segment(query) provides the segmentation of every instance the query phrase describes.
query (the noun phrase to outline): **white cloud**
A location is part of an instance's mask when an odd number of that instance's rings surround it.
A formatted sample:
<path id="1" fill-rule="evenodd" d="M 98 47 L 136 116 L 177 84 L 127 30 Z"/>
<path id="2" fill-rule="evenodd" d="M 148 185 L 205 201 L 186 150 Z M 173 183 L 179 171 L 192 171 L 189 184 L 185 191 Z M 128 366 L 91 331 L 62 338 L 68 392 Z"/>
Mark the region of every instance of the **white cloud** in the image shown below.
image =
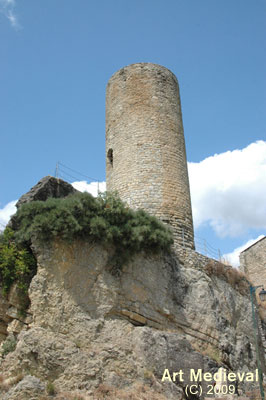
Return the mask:
<path id="1" fill-rule="evenodd" d="M 236 267 L 240 265 L 239 256 L 241 252 L 247 248 L 252 245 L 256 242 L 264 237 L 264 235 L 260 235 L 255 239 L 251 239 L 249 240 L 244 244 L 237 248 L 232 251 L 234 252 L 228 253 L 223 255 L 223 259 L 227 261 L 232 265 Z"/>
<path id="2" fill-rule="evenodd" d="M 8 19 L 13 27 L 17 29 L 18 28 L 20 27 L 18 21 L 17 17 L 14 12 L 15 4 L 16 6 L 15 0 L 0 0 L 0 12 L 5 15 L 7 19 Z"/>
<path id="3" fill-rule="evenodd" d="M 76 189 L 82 192 L 86 192 L 84 191 L 91 193 L 95 198 L 98 194 L 98 192 L 104 192 L 106 189 L 106 183 L 104 182 L 95 182 L 87 183 L 87 181 L 77 181 L 72 183 L 72 186 Z"/>
<path id="4" fill-rule="evenodd" d="M 250 229 L 266 229 L 266 141 L 258 141 L 241 150 L 230 151 L 209 157 L 198 163 L 188 163 L 194 223 L 195 229 L 204 224 L 209 223 L 217 234 L 221 237 L 231 236 L 235 237 L 245 233 Z"/>
<path id="5" fill-rule="evenodd" d="M 4 208 L 0 209 L 0 230 L 1 230 L 5 227 L 9 220 L 12 214 L 13 215 L 16 211 L 17 210 L 15 206 L 15 205 L 17 201 L 18 200 L 16 200 L 8 203 Z"/>

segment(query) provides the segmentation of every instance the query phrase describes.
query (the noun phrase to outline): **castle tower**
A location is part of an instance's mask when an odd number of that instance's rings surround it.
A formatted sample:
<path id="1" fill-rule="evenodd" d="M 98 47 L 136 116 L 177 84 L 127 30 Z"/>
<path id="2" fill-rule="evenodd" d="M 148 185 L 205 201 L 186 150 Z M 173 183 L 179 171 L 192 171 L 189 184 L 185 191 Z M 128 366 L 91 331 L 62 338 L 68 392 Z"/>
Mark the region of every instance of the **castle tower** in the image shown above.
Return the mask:
<path id="1" fill-rule="evenodd" d="M 152 63 L 137 63 L 125 67 L 116 72 L 109 80 L 106 93 L 106 179 L 108 191 L 117 191 L 122 199 L 132 208 L 141 208 L 172 226 L 174 234 L 175 243 L 194 249 L 194 239 L 192 215 L 186 156 L 178 82 L 174 74 L 166 68 Z"/>

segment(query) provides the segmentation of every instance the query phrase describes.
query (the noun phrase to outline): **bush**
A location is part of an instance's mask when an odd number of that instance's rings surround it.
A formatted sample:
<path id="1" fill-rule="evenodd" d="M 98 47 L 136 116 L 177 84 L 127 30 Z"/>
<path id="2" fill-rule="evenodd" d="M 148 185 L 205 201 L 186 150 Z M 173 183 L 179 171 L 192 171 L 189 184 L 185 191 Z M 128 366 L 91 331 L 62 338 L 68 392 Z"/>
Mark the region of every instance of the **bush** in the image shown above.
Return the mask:
<path id="1" fill-rule="evenodd" d="M 16 347 L 16 339 L 13 337 L 9 337 L 3 342 L 2 347 L 2 356 L 6 356 L 9 353 L 14 351 Z"/>
<path id="2" fill-rule="evenodd" d="M 206 273 L 210 276 L 216 276 L 224 280 L 240 293 L 244 295 L 248 295 L 249 286 L 249 282 L 245 274 L 235 268 L 224 264 L 217 261 L 210 261 L 205 267 Z"/>
<path id="3" fill-rule="evenodd" d="M 3 294 L 7 294 L 12 284 L 16 282 L 21 292 L 21 314 L 27 307 L 27 291 L 32 278 L 36 272 L 37 268 L 36 260 L 30 248 L 32 237 L 44 242 L 52 240 L 58 237 L 64 240 L 71 241 L 75 238 L 87 238 L 102 244 L 115 244 L 115 253 L 109 261 L 113 272 L 118 272 L 123 264 L 127 262 L 135 253 L 142 251 L 148 252 L 169 251 L 173 240 L 171 231 L 157 219 L 142 210 L 134 211 L 129 208 L 121 201 L 117 195 L 103 194 L 95 198 L 88 193 L 79 193 L 63 198 L 50 198 L 45 201 L 35 201 L 22 205 L 13 218 L 13 224 L 16 228 L 16 232 L 7 227 L 0 237 L 0 277 Z"/>
<path id="4" fill-rule="evenodd" d="M 21 297 L 24 298 L 23 294 L 27 292 L 28 287 L 31 280 L 36 271 L 36 261 L 28 244 L 22 244 L 18 245 L 15 241 L 15 234 L 13 230 L 8 227 L 0 235 L 0 277 L 3 294 L 7 294 L 12 284 L 16 281 L 21 293 Z"/>
<path id="5" fill-rule="evenodd" d="M 48 395 L 50 396 L 54 396 L 56 393 L 55 387 L 53 383 L 52 382 L 48 382 L 46 386 L 46 390 Z"/>
<path id="6" fill-rule="evenodd" d="M 36 237 L 40 240 L 46 242 L 57 237 L 71 242 L 75 238 L 87 238 L 94 241 L 106 244 L 114 243 L 116 250 L 111 262 L 114 266 L 119 267 L 125 262 L 134 254 L 143 250 L 147 252 L 169 251 L 173 240 L 171 231 L 157 219 L 142 210 L 134 211 L 129 208 L 121 201 L 117 195 L 105 193 L 95 198 L 88 193 L 82 193 L 78 192 L 65 198 L 50 198 L 44 202 L 40 201 L 35 201 L 22 205 L 17 212 L 15 219 L 15 223 L 18 228 L 15 234 L 16 242 L 21 245 L 29 246 L 32 237 Z"/>

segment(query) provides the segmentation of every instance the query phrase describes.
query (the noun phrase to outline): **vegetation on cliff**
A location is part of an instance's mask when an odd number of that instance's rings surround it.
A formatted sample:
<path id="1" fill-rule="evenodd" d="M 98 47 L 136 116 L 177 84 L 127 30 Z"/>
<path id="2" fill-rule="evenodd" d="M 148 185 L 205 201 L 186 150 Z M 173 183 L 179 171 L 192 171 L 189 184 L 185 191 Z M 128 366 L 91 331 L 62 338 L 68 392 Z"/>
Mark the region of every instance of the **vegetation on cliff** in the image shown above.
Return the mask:
<path id="1" fill-rule="evenodd" d="M 15 232 L 11 229 L 8 226 L 0 236 L 0 283 L 4 294 L 7 294 L 11 286 L 15 282 L 17 282 L 18 289 L 20 289 L 22 294 L 27 292 L 28 286 L 32 278 L 36 271 L 36 260 L 28 244 L 19 244 L 15 242 Z"/>
<path id="2" fill-rule="evenodd" d="M 250 283 L 246 275 L 242 272 L 237 269 L 230 266 L 231 265 L 226 265 L 222 263 L 215 260 L 210 260 L 204 268 L 204 270 L 208 276 L 213 277 L 215 276 L 225 281 L 236 290 L 243 295 L 249 295 L 249 287 Z"/>
<path id="3" fill-rule="evenodd" d="M 35 268 L 36 263 L 30 249 L 31 240 L 34 236 L 39 240 L 45 242 L 58 238 L 71 242 L 76 238 L 86 238 L 93 241 L 105 244 L 114 244 L 115 252 L 110 261 L 110 265 L 117 270 L 135 254 L 141 251 L 150 252 L 169 251 L 173 241 L 171 231 L 156 218 L 147 214 L 142 210 L 134 211 L 126 206 L 117 195 L 102 194 L 95 198 L 88 193 L 77 193 L 64 198 L 50 198 L 45 201 L 33 201 L 22 205 L 12 219 L 15 232 L 7 228 L 1 238 L 3 244 L 0 248 L 0 272 L 3 283 L 4 290 L 7 291 L 15 280 L 24 288 Z"/>

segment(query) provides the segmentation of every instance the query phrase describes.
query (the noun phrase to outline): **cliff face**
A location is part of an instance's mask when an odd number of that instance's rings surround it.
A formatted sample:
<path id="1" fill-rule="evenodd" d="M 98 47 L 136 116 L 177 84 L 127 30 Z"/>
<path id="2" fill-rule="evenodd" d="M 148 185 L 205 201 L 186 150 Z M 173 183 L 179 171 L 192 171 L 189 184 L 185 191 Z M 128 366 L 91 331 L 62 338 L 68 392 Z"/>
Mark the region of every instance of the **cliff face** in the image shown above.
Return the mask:
<path id="1" fill-rule="evenodd" d="M 183 389 L 188 381 L 190 369 L 200 369 L 214 373 L 222 366 L 234 372 L 255 372 L 256 362 L 250 301 L 247 295 L 240 294 L 225 281 L 216 277 L 210 277 L 201 269 L 181 264 L 175 256 L 164 255 L 149 257 L 141 254 L 124 267 L 119 276 L 113 276 L 108 267 L 108 257 L 113 250 L 90 242 L 76 241 L 71 244 L 57 241 L 44 246 L 36 242 L 32 246 L 38 261 L 38 270 L 30 285 L 29 295 L 31 304 L 24 322 L 14 333 L 22 329 L 17 338 L 16 348 L 0 360 L 2 379 L 2 396 L 5 400 L 18 399 L 38 399 L 45 394 L 46 382 L 52 382 L 57 392 L 65 392 L 64 399 L 72 398 L 76 392 L 88 399 L 184 399 Z M 161 381 L 166 368 L 170 373 L 182 370 L 184 374 L 184 382 Z M 238 386 L 245 392 L 248 386 L 254 385 L 250 382 Z"/>

